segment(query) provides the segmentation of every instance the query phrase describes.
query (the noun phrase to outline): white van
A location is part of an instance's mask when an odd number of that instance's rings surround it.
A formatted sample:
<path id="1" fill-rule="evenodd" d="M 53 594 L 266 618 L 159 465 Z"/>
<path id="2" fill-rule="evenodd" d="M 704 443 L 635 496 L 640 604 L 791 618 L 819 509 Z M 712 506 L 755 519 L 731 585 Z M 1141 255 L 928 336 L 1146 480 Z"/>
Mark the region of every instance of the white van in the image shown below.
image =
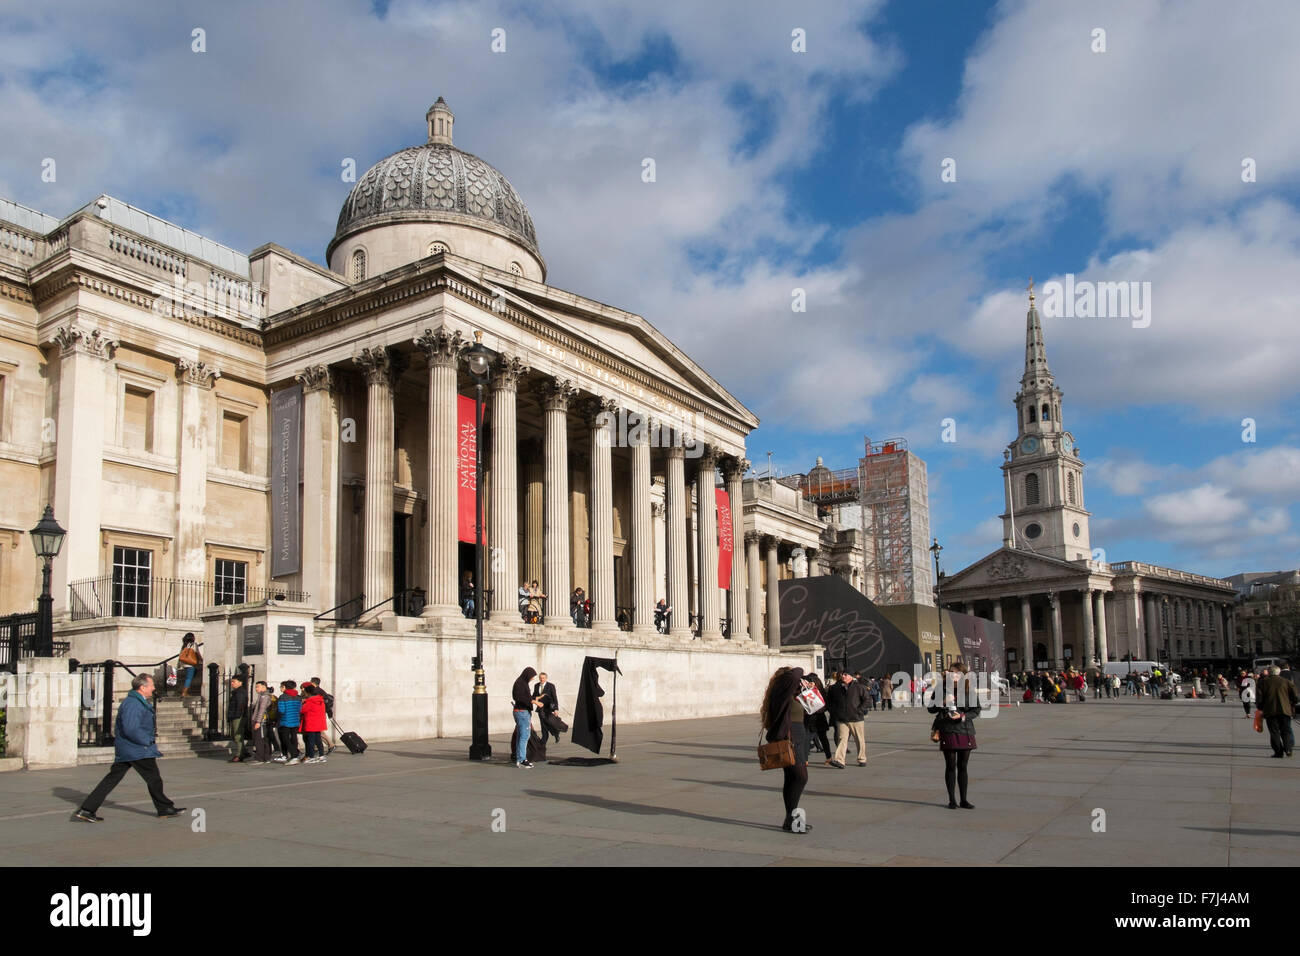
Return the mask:
<path id="1" fill-rule="evenodd" d="M 1172 683 L 1177 684 L 1181 683 L 1181 677 L 1166 664 L 1162 664 L 1154 661 L 1114 661 L 1105 663 L 1105 673 L 1109 675 L 1118 675 L 1123 681 L 1132 670 L 1138 673 L 1151 673 L 1157 667 L 1167 673 Z"/>
<path id="2" fill-rule="evenodd" d="M 1276 665 L 1282 670 L 1289 670 L 1289 664 L 1286 659 L 1273 657 L 1263 657 L 1261 658 L 1256 658 L 1252 661 L 1251 670 L 1252 673 L 1257 673 L 1269 667 Z"/>

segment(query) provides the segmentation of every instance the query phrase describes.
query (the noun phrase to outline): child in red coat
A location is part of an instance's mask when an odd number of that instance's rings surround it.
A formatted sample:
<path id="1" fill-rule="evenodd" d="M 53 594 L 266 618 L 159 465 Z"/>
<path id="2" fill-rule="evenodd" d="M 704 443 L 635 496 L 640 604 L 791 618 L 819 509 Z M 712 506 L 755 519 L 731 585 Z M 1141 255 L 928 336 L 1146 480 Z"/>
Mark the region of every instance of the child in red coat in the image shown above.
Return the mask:
<path id="1" fill-rule="evenodd" d="M 304 684 L 303 689 L 304 696 L 301 712 L 302 728 L 307 758 L 304 763 L 325 763 L 326 759 L 322 741 L 322 734 L 327 728 L 325 701 L 318 688 L 310 684 Z"/>

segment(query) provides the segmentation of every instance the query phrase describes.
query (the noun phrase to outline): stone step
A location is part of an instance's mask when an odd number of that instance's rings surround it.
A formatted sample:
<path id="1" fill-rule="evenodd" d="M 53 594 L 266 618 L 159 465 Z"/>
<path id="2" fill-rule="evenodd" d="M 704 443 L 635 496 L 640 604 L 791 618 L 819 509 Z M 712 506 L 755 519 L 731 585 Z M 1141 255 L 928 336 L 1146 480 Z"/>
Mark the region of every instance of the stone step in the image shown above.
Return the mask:
<path id="1" fill-rule="evenodd" d="M 169 747 L 166 741 L 159 740 L 158 745 L 163 755 L 163 760 L 193 758 L 209 754 L 226 753 L 230 747 L 228 743 L 195 742 L 189 745 L 173 745 Z M 79 747 L 77 760 L 78 766 L 112 764 L 115 760 L 114 747 Z"/>

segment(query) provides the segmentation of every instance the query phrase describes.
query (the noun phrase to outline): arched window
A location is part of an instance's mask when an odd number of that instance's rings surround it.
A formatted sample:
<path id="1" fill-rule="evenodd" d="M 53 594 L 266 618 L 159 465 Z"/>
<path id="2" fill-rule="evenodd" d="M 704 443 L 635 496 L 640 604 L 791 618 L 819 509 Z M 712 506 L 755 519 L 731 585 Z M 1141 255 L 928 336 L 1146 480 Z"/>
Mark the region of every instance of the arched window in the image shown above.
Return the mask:
<path id="1" fill-rule="evenodd" d="M 1047 403 L 1044 403 L 1041 408 L 1041 419 L 1044 423 L 1052 420 L 1051 406 Z"/>
<path id="2" fill-rule="evenodd" d="M 1077 504 L 1076 497 L 1076 487 L 1075 476 L 1073 472 L 1067 472 L 1067 493 L 1069 504 Z"/>
<path id="3" fill-rule="evenodd" d="M 1025 479 L 1025 498 L 1027 504 L 1034 505 L 1040 503 L 1039 478 L 1036 473 L 1029 473 Z"/>
<path id="4" fill-rule="evenodd" d="M 363 249 L 358 249 L 353 252 L 351 259 L 351 279 L 355 282 L 364 280 L 366 277 L 366 253 Z"/>
<path id="5" fill-rule="evenodd" d="M 1036 411 L 1034 406 L 1030 405 L 1028 409 L 1028 414 L 1027 423 L 1035 423 L 1036 419 Z"/>

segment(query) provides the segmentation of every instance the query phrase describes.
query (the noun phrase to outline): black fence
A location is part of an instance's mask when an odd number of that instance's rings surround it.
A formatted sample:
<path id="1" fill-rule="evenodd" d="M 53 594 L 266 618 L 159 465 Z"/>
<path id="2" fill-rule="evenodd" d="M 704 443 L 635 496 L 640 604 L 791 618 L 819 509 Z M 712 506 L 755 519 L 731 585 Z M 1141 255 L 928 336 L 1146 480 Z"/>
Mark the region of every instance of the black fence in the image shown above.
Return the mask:
<path id="1" fill-rule="evenodd" d="M 247 604 L 260 604 L 269 600 L 303 602 L 310 596 L 305 593 L 272 587 L 219 588 L 216 581 L 140 577 L 127 580 L 116 574 L 69 583 L 71 616 L 74 621 L 113 617 L 129 617 L 174 620 L 197 621 L 200 613 L 214 607 Z"/>
<path id="2" fill-rule="evenodd" d="M 24 614 L 16 614 L 0 617 L 0 672 L 16 673 L 18 662 L 22 657 L 30 657 L 36 655 L 40 649 L 36 645 L 36 636 L 38 615 L 35 611 Z M 66 656 L 69 649 L 68 642 L 56 642 L 52 646 L 52 655 L 57 657 Z"/>

